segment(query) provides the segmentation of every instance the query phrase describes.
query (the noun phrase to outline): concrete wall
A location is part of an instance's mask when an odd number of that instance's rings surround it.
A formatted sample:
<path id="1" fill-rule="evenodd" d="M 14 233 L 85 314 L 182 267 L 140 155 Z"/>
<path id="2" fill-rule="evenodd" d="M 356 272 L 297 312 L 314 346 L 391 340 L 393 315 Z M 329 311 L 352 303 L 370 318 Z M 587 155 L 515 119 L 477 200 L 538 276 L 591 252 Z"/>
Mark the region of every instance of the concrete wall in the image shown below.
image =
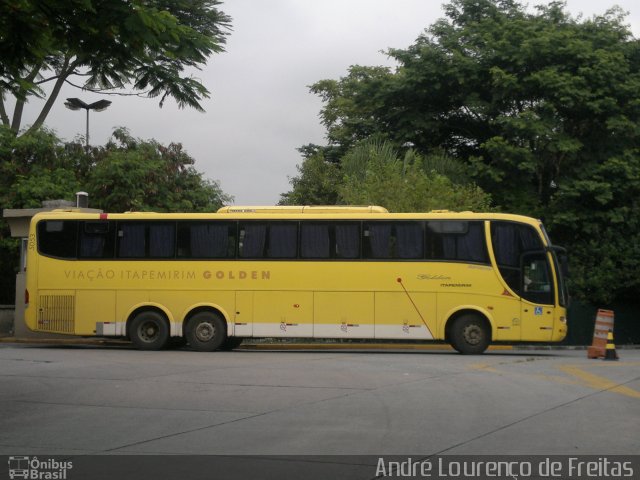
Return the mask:
<path id="1" fill-rule="evenodd" d="M 31 332 L 27 328 L 24 322 L 24 310 L 25 306 L 24 303 L 25 298 L 26 278 L 25 272 L 19 272 L 16 276 L 16 294 L 15 305 L 16 307 L 14 325 L 14 335 L 17 337 L 22 337 Z"/>
<path id="2" fill-rule="evenodd" d="M 13 333 L 15 305 L 0 305 L 0 335 L 8 335 Z"/>

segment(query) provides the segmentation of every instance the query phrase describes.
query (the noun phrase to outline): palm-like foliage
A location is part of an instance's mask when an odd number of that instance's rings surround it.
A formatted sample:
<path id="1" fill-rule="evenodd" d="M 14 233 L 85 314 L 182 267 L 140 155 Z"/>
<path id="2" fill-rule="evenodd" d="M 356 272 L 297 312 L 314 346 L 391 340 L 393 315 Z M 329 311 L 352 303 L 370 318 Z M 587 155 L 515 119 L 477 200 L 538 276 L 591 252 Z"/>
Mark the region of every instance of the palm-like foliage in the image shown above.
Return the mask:
<path id="1" fill-rule="evenodd" d="M 16 133 L 20 130 L 24 103 L 34 95 L 46 100 L 40 114 L 29 130 L 34 131 L 42 125 L 65 83 L 93 92 L 128 94 L 160 98 L 160 106 L 169 97 L 174 98 L 180 107 L 191 107 L 202 111 L 201 101 L 209 96 L 208 89 L 187 71 L 203 67 L 211 54 L 223 51 L 226 36 L 230 27 L 230 18 L 217 8 L 220 2 L 215 0 L 5 0 L 0 3 L 0 107 L 1 121 Z M 15 98 L 15 109 L 10 119 L 3 102 L 8 94 Z"/>

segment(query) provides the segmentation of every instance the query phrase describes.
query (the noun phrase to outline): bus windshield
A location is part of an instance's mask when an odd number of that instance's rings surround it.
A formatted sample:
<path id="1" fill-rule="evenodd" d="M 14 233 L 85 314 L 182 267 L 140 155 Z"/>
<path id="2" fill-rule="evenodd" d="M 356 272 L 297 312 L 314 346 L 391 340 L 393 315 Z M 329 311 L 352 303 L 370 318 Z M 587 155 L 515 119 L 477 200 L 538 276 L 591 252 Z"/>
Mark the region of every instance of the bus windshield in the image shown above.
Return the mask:
<path id="1" fill-rule="evenodd" d="M 558 281 L 559 299 L 559 306 L 568 307 L 570 302 L 570 297 L 567 284 L 567 280 L 569 276 L 568 257 L 566 249 L 564 247 L 553 245 L 549 236 L 543 224 L 540 224 L 540 229 L 551 252 Z"/>

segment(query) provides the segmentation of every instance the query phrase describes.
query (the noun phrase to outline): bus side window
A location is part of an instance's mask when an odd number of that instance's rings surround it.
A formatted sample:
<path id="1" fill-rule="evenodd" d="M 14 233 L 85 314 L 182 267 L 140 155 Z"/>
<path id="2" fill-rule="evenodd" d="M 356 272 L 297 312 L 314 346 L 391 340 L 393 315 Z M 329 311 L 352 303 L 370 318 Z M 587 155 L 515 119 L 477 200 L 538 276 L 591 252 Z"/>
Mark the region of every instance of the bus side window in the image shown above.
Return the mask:
<path id="1" fill-rule="evenodd" d="M 424 258 L 424 234 L 422 222 L 397 222 L 394 226 L 396 241 L 396 257 L 403 259 L 420 259 Z"/>
<path id="2" fill-rule="evenodd" d="M 360 224 L 358 223 L 339 222 L 335 224 L 335 248 L 334 250 L 335 258 L 342 259 L 356 259 L 360 257 L 360 243 L 361 239 L 360 230 Z"/>
<path id="3" fill-rule="evenodd" d="M 145 232 L 145 228 L 144 224 L 136 223 L 123 223 L 120 224 L 118 234 L 119 239 L 118 252 L 118 256 L 122 258 L 141 258 L 145 256 L 146 245 Z"/>
<path id="4" fill-rule="evenodd" d="M 365 225 L 364 239 L 365 251 L 365 257 L 375 259 L 424 259 L 424 234 L 422 222 L 397 222 L 371 222 Z"/>
<path id="5" fill-rule="evenodd" d="M 483 222 L 463 221 L 429 221 L 428 225 L 427 244 L 427 257 L 434 260 L 469 262 L 488 264 L 489 260 L 485 239 Z"/>
<path id="6" fill-rule="evenodd" d="M 175 254 L 175 243 L 176 239 L 174 222 L 121 222 L 119 225 L 118 235 L 119 239 L 118 244 L 118 256 L 122 258 L 173 258 Z"/>
<path id="7" fill-rule="evenodd" d="M 77 252 L 78 222 L 67 220 L 46 220 L 39 222 L 37 226 L 38 244 L 38 249 L 41 254 L 53 257 L 71 259 L 76 258 Z"/>
<path id="8" fill-rule="evenodd" d="M 392 234 L 392 227 L 390 223 L 386 222 L 372 222 L 365 225 L 364 232 L 365 257 L 372 259 L 387 259 L 392 258 L 393 251 Z"/>
<path id="9" fill-rule="evenodd" d="M 319 223 L 301 222 L 300 256 L 304 259 L 326 259 L 330 258 L 330 238 L 329 223 Z"/>
<path id="10" fill-rule="evenodd" d="M 175 254 L 175 223 L 151 223 L 149 226 L 149 257 L 154 258 L 172 258 Z"/>
<path id="11" fill-rule="evenodd" d="M 284 223 L 274 222 L 269 224 L 268 249 L 267 248 L 269 258 L 295 258 L 297 255 L 297 222 L 288 222 Z"/>
<path id="12" fill-rule="evenodd" d="M 235 223 L 227 222 L 221 222 L 201 221 L 199 222 L 186 222 L 178 224 L 178 257 L 183 258 L 198 258 L 202 259 L 213 258 L 235 258 Z"/>
<path id="13" fill-rule="evenodd" d="M 303 221 L 300 225 L 300 257 L 303 259 L 358 259 L 360 256 L 360 222 L 317 222 L 313 221 L 309 222 Z"/>
<path id="14" fill-rule="evenodd" d="M 252 223 L 241 224 L 239 228 L 239 254 L 240 258 L 264 258 L 265 254 L 266 237 L 267 225 L 264 223 Z"/>
<path id="15" fill-rule="evenodd" d="M 115 234 L 115 223 L 107 221 L 86 221 L 81 224 L 80 231 L 80 235 L 79 258 L 113 258 L 114 254 Z"/>

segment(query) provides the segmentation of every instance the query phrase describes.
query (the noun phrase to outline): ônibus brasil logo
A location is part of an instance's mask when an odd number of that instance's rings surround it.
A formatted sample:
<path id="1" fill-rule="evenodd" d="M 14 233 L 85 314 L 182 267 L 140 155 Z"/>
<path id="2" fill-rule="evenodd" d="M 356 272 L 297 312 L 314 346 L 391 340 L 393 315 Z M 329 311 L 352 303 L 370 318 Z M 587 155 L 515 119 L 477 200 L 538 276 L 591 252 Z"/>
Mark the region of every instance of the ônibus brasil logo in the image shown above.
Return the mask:
<path id="1" fill-rule="evenodd" d="M 8 461 L 9 475 L 9 479 L 42 480 L 67 480 L 67 471 L 73 468 L 72 461 L 62 461 L 50 458 L 41 460 L 37 457 L 21 456 L 10 456 Z"/>

